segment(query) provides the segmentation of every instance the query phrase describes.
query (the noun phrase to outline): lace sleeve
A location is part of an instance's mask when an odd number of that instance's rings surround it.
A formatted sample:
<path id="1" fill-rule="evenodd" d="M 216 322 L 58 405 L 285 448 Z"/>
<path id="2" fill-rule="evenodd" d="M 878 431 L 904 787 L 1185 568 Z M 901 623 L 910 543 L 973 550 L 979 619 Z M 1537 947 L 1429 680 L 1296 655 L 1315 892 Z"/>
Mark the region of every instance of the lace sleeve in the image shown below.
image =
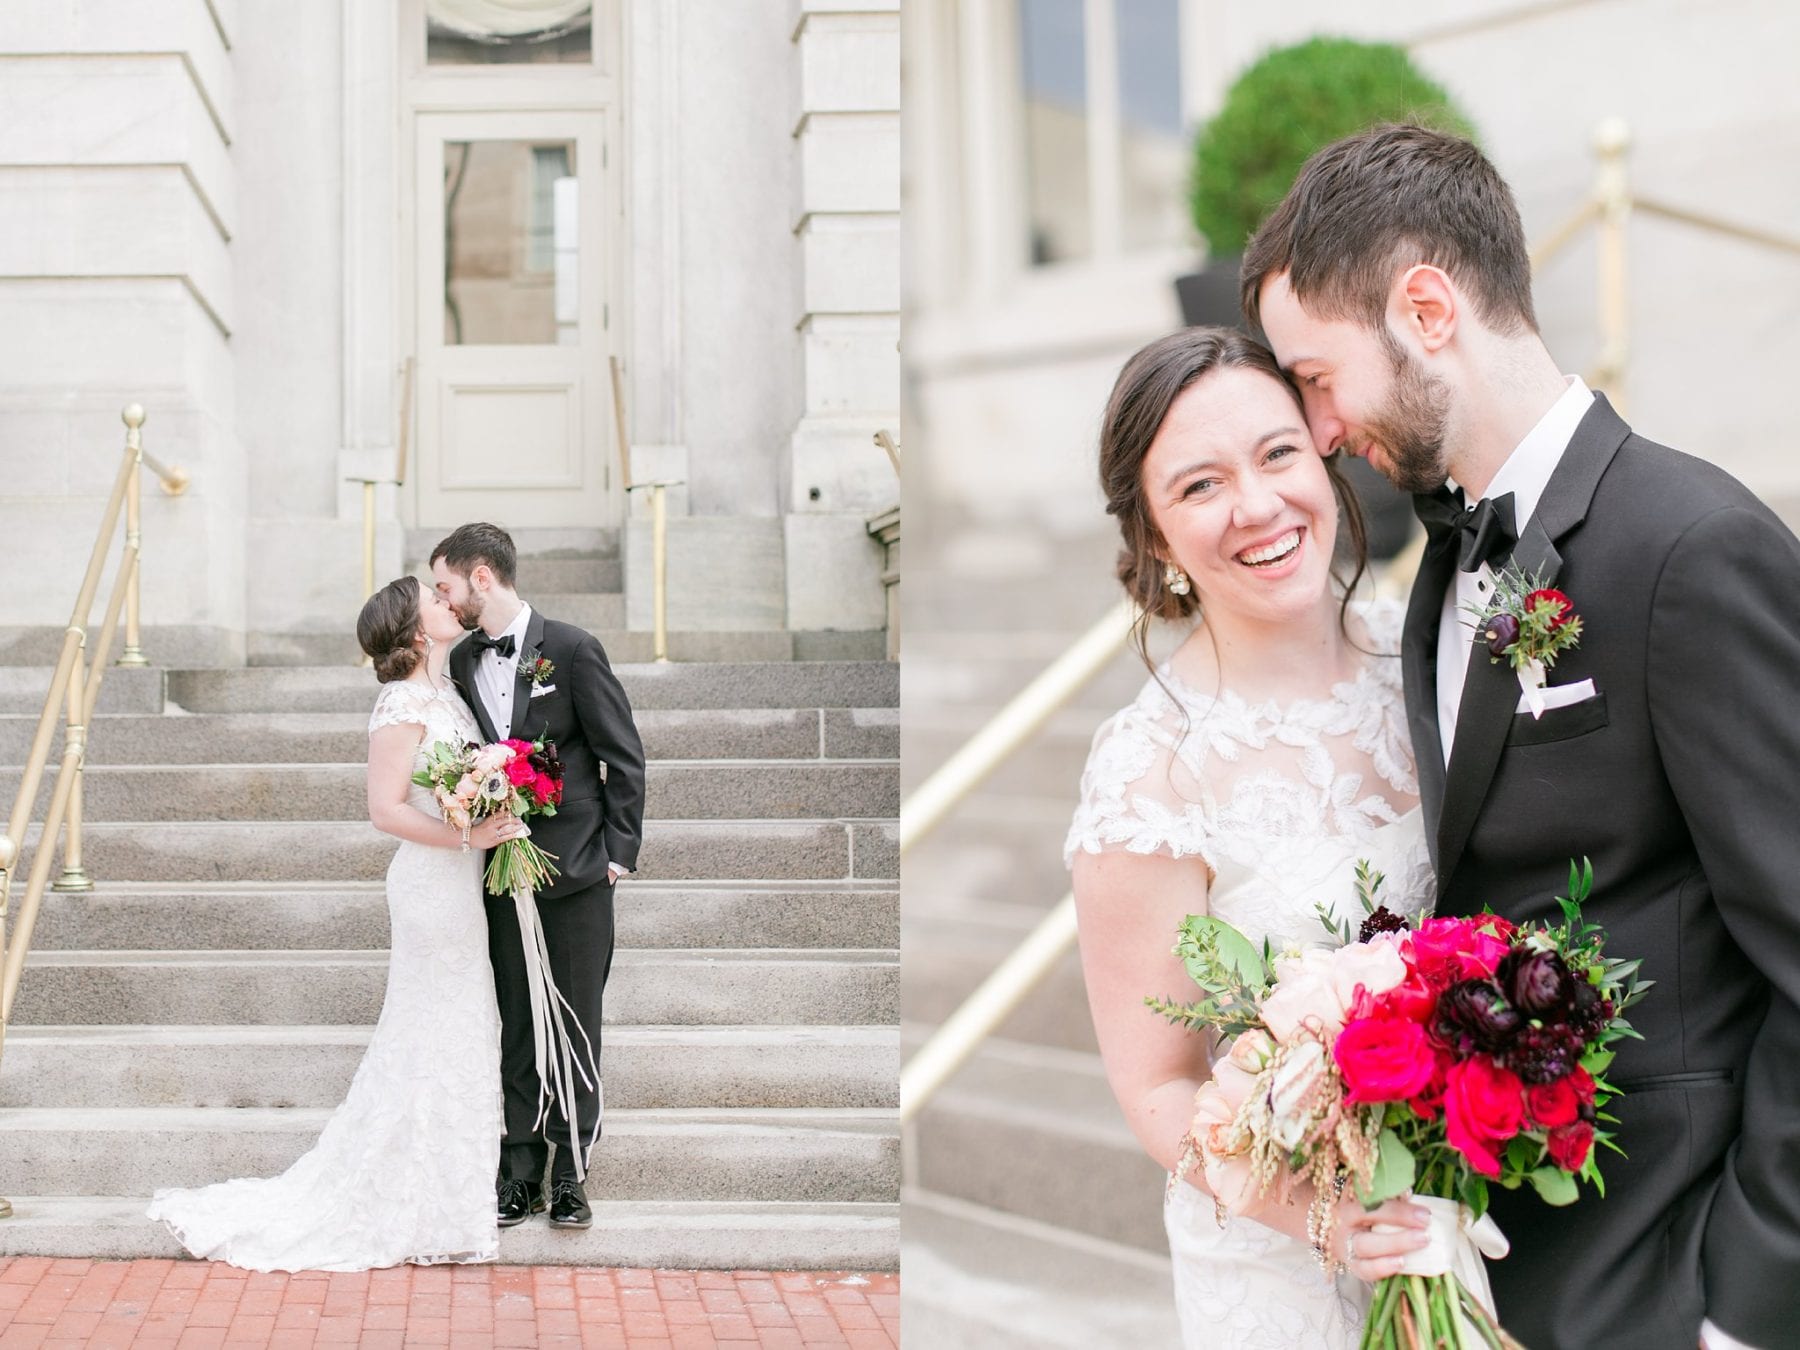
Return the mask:
<path id="1" fill-rule="evenodd" d="M 1183 741 L 1168 717 L 1136 704 L 1104 723 L 1098 731 L 1081 780 L 1081 797 L 1064 848 L 1065 865 L 1072 865 L 1077 852 L 1123 851 L 1172 857 L 1199 856 L 1216 871 L 1216 854 L 1211 795 L 1176 748 Z"/>
<path id="2" fill-rule="evenodd" d="M 406 724 L 428 726 L 425 710 L 425 704 L 429 696 L 421 698 L 417 687 L 404 681 L 394 680 L 382 686 L 370 717 L 368 729 L 370 734 L 384 727 Z"/>

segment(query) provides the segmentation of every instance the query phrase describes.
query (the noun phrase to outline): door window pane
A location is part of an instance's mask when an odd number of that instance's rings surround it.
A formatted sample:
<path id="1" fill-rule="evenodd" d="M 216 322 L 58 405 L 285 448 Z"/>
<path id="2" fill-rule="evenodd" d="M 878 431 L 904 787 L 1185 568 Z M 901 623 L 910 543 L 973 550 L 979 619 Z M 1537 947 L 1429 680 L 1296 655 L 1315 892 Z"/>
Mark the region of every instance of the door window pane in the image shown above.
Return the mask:
<path id="1" fill-rule="evenodd" d="M 431 65 L 470 65 L 584 63 L 592 61 L 592 0 L 426 0 L 427 63 Z"/>
<path id="2" fill-rule="evenodd" d="M 1189 234 L 1186 194 L 1188 155 L 1181 108 L 1179 0 L 1121 0 L 1115 5 L 1121 133 L 1121 238 L 1126 249 L 1180 244 Z"/>
<path id="3" fill-rule="evenodd" d="M 1083 0 L 1018 0 L 1024 115 L 1027 215 L 1032 263 L 1043 264 L 1084 257 L 1092 252 L 1089 206 L 1088 129 Z"/>
<path id="4" fill-rule="evenodd" d="M 578 188 L 573 142 L 447 141 L 444 150 L 444 341 L 445 345 L 574 343 L 577 334 Z"/>

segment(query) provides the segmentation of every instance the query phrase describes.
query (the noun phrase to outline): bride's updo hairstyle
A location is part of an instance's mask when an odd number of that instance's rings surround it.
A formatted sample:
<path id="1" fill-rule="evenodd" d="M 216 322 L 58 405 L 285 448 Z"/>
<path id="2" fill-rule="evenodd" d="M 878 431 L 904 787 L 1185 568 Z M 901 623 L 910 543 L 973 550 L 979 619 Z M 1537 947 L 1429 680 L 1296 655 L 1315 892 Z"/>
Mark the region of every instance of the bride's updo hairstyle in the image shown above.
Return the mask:
<path id="1" fill-rule="evenodd" d="M 1119 520 L 1123 545 L 1117 565 L 1118 579 L 1142 611 L 1132 636 L 1145 665 L 1154 667 L 1148 653 L 1148 632 L 1152 620 L 1178 621 L 1198 615 L 1201 598 L 1196 590 L 1178 596 L 1164 585 L 1164 568 L 1171 555 L 1150 514 L 1143 486 L 1142 465 L 1174 402 L 1184 391 L 1215 370 L 1234 367 L 1261 372 L 1281 385 L 1303 413 L 1300 397 L 1267 347 L 1235 329 L 1196 326 L 1178 331 L 1139 350 L 1124 366 L 1109 397 L 1100 434 L 1099 473 L 1108 513 Z M 1367 567 L 1366 530 L 1358 502 L 1341 473 L 1335 455 L 1324 461 L 1340 511 L 1340 560 L 1353 568 L 1348 578 L 1337 577 L 1344 589 L 1344 608 Z"/>
<path id="2" fill-rule="evenodd" d="M 411 643 L 420 630 L 420 582 L 416 577 L 406 576 L 395 580 L 377 592 L 365 604 L 357 621 L 357 637 L 362 650 L 371 658 L 377 680 L 384 683 L 405 678 L 414 670 L 421 656 Z"/>

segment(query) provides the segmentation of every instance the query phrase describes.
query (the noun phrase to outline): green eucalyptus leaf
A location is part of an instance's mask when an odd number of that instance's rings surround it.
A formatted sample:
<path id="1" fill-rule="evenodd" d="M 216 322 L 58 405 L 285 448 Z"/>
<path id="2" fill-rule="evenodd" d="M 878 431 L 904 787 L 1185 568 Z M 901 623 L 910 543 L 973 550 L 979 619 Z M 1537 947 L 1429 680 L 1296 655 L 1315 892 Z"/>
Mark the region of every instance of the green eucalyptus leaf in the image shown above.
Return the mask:
<path id="1" fill-rule="evenodd" d="M 1413 1188 L 1416 1174 L 1416 1161 L 1412 1153 L 1393 1130 L 1384 1128 L 1378 1138 L 1378 1155 L 1369 1185 L 1366 1189 L 1359 1186 L 1358 1195 L 1366 1207 L 1372 1208 L 1384 1201 L 1404 1194 Z"/>
<path id="2" fill-rule="evenodd" d="M 1579 1188 L 1575 1177 L 1557 1166 L 1537 1167 L 1526 1175 L 1543 1200 L 1554 1207 L 1572 1204 L 1579 1196 Z"/>

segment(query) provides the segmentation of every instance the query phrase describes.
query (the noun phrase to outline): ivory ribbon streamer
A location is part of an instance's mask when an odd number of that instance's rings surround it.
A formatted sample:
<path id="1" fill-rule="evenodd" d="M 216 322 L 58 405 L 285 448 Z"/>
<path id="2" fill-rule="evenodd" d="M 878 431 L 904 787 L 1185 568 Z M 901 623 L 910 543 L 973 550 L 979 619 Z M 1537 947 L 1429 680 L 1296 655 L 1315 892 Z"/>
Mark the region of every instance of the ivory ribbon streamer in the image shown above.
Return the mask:
<path id="1" fill-rule="evenodd" d="M 591 1042 L 573 1010 L 555 986 L 546 942 L 531 887 L 521 886 L 512 891 L 523 945 L 531 1008 L 536 1068 L 540 1084 L 539 1112 L 534 1128 L 543 1127 L 553 1100 L 563 1108 L 578 1180 L 584 1180 L 588 1152 L 598 1138 L 603 1107 L 603 1092 Z M 573 1086 L 576 1077 L 596 1091 L 596 1116 L 586 1148 L 579 1144 Z M 577 1055 L 565 1022 L 565 1011 L 581 1035 L 586 1053 L 586 1063 Z"/>
<path id="2" fill-rule="evenodd" d="M 1545 709 L 1544 687 L 1547 681 L 1547 670 L 1541 661 L 1533 660 L 1517 670 L 1518 680 L 1534 719 L 1541 719 Z"/>
<path id="3" fill-rule="evenodd" d="M 1430 1216 L 1429 1245 L 1404 1256 L 1399 1273 L 1426 1276 L 1452 1273 L 1493 1317 L 1494 1304 L 1483 1258 L 1500 1259 L 1509 1253 L 1511 1244 L 1488 1213 L 1476 1220 L 1466 1206 L 1455 1200 L 1414 1195 L 1409 1202 L 1425 1208 Z"/>

